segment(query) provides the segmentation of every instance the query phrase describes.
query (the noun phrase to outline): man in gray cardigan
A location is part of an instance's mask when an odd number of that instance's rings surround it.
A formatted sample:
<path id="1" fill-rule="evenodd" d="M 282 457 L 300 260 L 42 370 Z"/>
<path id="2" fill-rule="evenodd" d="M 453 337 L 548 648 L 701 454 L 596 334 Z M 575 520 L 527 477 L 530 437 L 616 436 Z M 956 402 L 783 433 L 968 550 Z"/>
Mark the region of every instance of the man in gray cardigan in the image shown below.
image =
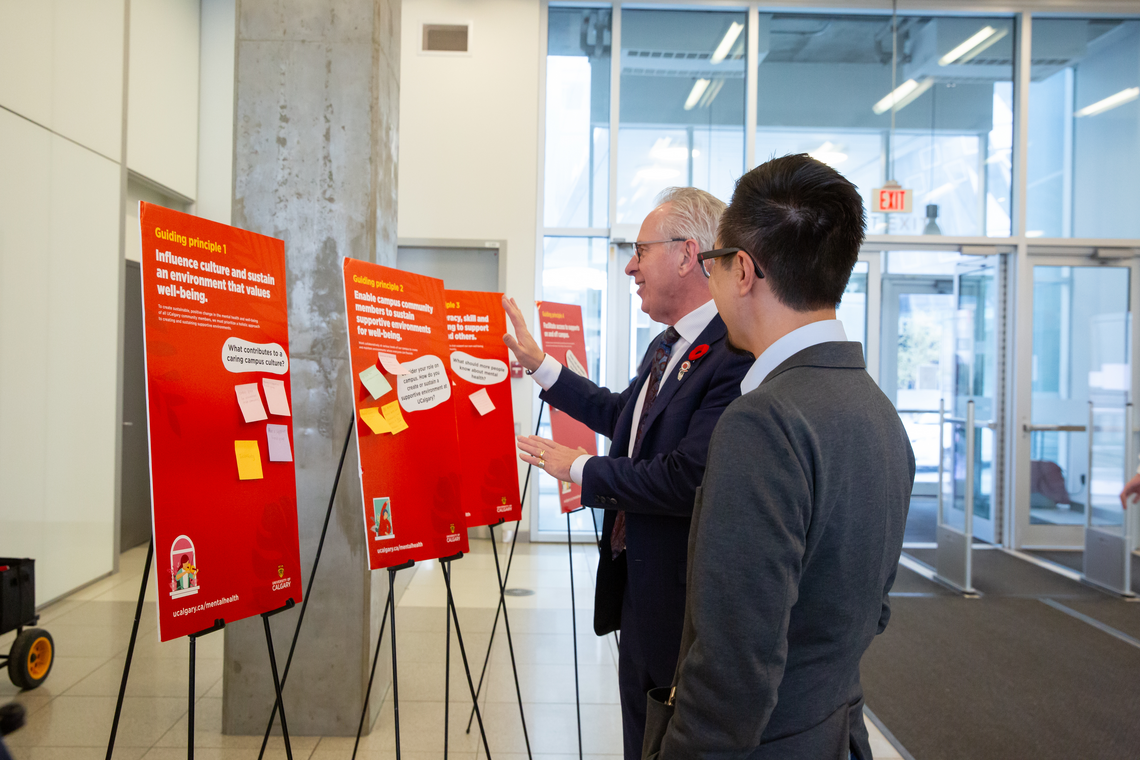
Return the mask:
<path id="1" fill-rule="evenodd" d="M 721 248 L 699 256 L 731 344 L 757 358 L 741 385 L 743 395 L 727 407 L 713 434 L 702 488 L 698 490 L 689 536 L 687 602 L 681 654 L 671 694 L 672 715 L 651 700 L 645 756 L 669 760 L 704 758 L 870 760 L 858 667 L 863 653 L 889 620 L 888 593 L 895 579 L 914 474 L 914 458 L 906 433 L 892 405 L 866 372 L 861 345 L 848 341 L 835 313 L 864 237 L 864 211 L 857 189 L 836 171 L 804 154 L 770 160 L 742 177 L 718 229 Z"/>

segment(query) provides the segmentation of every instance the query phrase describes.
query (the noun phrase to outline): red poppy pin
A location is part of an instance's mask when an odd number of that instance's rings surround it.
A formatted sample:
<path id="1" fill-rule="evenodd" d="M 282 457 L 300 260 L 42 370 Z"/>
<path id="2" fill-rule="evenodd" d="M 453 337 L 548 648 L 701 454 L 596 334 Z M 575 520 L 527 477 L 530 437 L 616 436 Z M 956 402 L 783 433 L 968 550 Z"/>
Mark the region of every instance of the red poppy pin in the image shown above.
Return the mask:
<path id="1" fill-rule="evenodd" d="M 701 344 L 693 349 L 689 354 L 687 358 L 691 361 L 694 361 L 706 354 L 709 350 L 709 346 L 706 344 Z"/>

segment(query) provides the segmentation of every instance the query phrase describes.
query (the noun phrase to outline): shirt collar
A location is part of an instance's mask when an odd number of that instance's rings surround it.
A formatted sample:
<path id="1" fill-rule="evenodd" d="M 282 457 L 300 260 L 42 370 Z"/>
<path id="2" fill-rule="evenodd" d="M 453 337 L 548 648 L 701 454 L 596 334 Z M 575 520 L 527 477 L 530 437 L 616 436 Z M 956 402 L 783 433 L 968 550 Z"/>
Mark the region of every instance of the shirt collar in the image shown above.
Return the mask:
<path id="1" fill-rule="evenodd" d="M 718 313 L 714 299 L 710 299 L 708 302 L 690 312 L 677 321 L 674 327 L 682 339 L 692 345 Z"/>
<path id="2" fill-rule="evenodd" d="M 841 320 L 822 320 L 805 325 L 786 334 L 771 345 L 758 357 L 741 382 L 742 395 L 756 389 L 780 364 L 801 351 L 815 345 L 828 342 L 846 342 L 847 338 Z"/>

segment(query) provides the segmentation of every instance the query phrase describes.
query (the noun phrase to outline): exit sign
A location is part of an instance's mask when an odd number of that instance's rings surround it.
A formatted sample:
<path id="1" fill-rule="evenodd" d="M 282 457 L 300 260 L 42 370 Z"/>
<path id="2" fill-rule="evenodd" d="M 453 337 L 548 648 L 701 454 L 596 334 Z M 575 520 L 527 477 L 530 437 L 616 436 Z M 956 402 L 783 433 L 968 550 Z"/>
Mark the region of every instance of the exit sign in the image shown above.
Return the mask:
<path id="1" fill-rule="evenodd" d="M 872 210 L 877 213 L 910 213 L 912 208 L 913 190 L 903 188 L 896 182 L 891 180 L 884 187 L 874 189 L 872 195 Z"/>

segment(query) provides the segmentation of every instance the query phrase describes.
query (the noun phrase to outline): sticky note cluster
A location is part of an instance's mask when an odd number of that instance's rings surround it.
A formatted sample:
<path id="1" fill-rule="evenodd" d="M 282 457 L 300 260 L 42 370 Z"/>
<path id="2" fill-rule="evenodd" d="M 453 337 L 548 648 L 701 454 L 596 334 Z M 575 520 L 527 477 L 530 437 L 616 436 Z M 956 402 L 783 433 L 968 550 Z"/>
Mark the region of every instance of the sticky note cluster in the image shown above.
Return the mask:
<path id="1" fill-rule="evenodd" d="M 394 435 L 410 427 L 403 417 L 398 401 L 393 401 L 381 407 L 360 408 L 360 417 L 374 434 L 390 433 Z"/>

